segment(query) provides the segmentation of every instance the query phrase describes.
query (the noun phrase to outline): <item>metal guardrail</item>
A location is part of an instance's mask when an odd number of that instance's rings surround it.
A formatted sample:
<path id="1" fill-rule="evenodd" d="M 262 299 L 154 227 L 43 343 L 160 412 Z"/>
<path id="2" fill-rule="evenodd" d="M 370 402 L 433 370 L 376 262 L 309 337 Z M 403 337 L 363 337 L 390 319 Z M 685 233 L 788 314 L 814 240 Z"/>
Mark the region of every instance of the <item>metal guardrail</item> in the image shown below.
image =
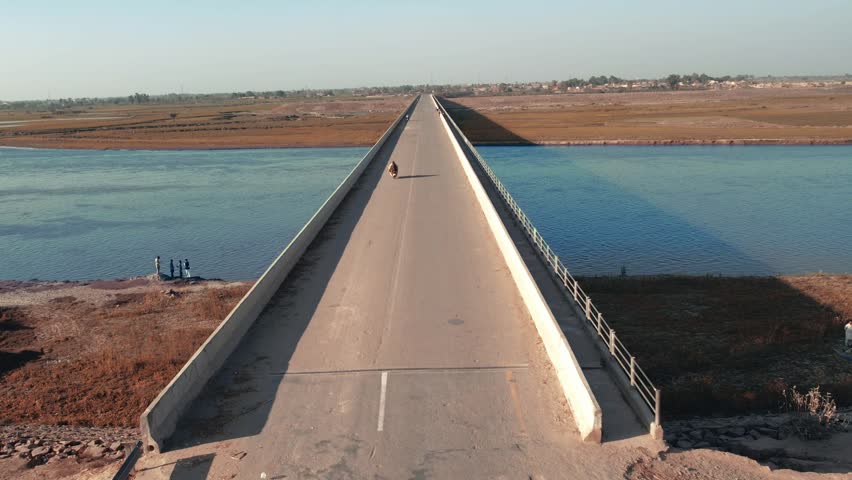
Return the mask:
<path id="1" fill-rule="evenodd" d="M 137 441 L 134 447 L 128 455 L 117 473 L 114 475 L 113 480 L 127 480 L 133 469 L 138 459 L 141 455 L 142 447 L 142 441 Z"/>
<path id="2" fill-rule="evenodd" d="M 458 135 L 472 153 L 499 193 L 505 203 L 514 215 L 514 220 L 523 229 L 541 257 L 550 267 L 565 289 L 564 293 L 573 299 L 617 363 L 628 378 L 631 386 L 636 390 L 643 401 L 653 413 L 656 425 L 660 427 L 660 390 L 654 386 L 649 378 L 637 363 L 635 358 L 618 338 L 615 331 L 604 319 L 602 314 L 593 303 L 591 299 L 544 239 L 484 159 L 466 137 L 441 103 L 437 101 L 446 119 L 451 123 Z"/>

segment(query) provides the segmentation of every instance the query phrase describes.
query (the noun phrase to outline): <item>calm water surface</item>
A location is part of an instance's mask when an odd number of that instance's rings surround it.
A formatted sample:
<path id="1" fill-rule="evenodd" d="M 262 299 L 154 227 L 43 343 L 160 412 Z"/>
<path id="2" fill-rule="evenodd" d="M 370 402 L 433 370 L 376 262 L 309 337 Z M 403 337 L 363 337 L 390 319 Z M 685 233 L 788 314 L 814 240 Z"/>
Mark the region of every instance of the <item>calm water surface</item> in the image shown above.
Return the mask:
<path id="1" fill-rule="evenodd" d="M 167 272 L 169 258 L 189 258 L 193 274 L 209 278 L 246 279 L 258 277 L 366 152 L 367 148 L 315 148 L 213 151 L 108 151 L 0 149 L 0 279 L 89 279 L 124 277 L 153 273 L 153 256 L 160 254 Z"/>
<path id="2" fill-rule="evenodd" d="M 478 148 L 571 271 L 580 274 L 614 274 L 624 266 L 629 274 L 686 273 L 693 274 L 755 274 L 825 272 L 852 272 L 852 146 L 709 146 L 649 147 L 610 146 L 604 147 L 482 147 Z"/>
<path id="3" fill-rule="evenodd" d="M 547 239 L 573 272 L 580 274 L 613 274 L 624 265 L 630 274 L 677 273 L 767 274 L 771 273 L 852 272 L 852 147 L 747 146 L 743 147 L 608 147 L 483 147 L 479 148 Z M 245 279 L 258 277 L 368 149 L 361 148 L 208 151 L 83 151 L 0 149 L 0 279 L 87 279 L 124 277 L 151 273 L 153 255 L 160 254 L 167 268 L 169 258 L 190 258 L 193 273 L 210 278 Z"/>

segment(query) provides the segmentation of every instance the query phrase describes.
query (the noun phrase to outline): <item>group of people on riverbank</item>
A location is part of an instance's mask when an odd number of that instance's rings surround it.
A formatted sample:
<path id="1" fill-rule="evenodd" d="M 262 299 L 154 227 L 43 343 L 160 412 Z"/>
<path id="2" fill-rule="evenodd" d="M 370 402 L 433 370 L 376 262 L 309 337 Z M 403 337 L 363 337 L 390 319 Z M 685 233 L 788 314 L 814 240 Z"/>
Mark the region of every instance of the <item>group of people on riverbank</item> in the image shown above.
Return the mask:
<path id="1" fill-rule="evenodd" d="M 169 268 L 170 273 L 169 275 L 170 279 L 181 278 L 191 278 L 190 267 L 190 263 L 188 259 L 181 260 L 177 259 L 178 275 L 179 276 L 175 277 L 175 264 L 174 259 L 170 259 Z M 156 256 L 154 261 L 155 265 L 155 273 L 158 279 L 161 277 L 161 265 L 160 256 Z"/>

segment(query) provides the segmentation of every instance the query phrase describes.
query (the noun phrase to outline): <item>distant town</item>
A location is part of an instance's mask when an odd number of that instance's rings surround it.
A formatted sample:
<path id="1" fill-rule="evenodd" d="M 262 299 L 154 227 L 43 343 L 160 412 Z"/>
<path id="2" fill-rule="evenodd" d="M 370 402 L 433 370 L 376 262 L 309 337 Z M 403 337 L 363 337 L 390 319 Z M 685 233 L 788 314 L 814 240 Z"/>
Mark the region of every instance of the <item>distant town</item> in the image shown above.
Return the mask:
<path id="1" fill-rule="evenodd" d="M 558 94 L 569 94 L 682 90 L 714 90 L 784 88 L 837 87 L 852 84 L 852 74 L 832 76 L 786 76 L 782 77 L 743 75 L 714 77 L 703 73 L 673 74 L 657 79 L 626 79 L 613 76 L 592 76 L 587 79 L 573 78 L 566 80 L 431 85 L 427 84 L 329 89 L 311 89 L 256 91 L 249 90 L 237 92 L 202 94 L 173 93 L 157 95 L 138 92 L 124 97 L 96 97 L 44 99 L 19 101 L 0 101 L 0 110 L 19 110 L 50 111 L 55 114 L 69 113 L 76 108 L 109 104 L 125 105 L 142 104 L 170 104 L 234 102 L 257 100 L 278 100 L 286 98 L 361 97 L 415 94 L 429 92 L 449 97 Z"/>

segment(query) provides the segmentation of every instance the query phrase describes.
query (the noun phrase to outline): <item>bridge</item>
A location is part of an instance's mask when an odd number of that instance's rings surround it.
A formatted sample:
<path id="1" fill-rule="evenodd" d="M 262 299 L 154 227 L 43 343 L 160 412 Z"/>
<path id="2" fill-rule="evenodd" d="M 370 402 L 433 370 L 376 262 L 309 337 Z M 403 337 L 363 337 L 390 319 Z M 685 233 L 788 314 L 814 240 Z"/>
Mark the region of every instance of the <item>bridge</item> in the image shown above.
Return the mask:
<path id="1" fill-rule="evenodd" d="M 615 478 L 638 447 L 657 449 L 660 431 L 658 394 L 597 310 L 435 98 L 424 94 L 400 116 L 207 341 L 142 415 L 141 426 L 147 451 L 137 468 L 140 478 Z M 399 165 L 399 178 L 391 178 L 384 170 L 391 159 Z"/>

